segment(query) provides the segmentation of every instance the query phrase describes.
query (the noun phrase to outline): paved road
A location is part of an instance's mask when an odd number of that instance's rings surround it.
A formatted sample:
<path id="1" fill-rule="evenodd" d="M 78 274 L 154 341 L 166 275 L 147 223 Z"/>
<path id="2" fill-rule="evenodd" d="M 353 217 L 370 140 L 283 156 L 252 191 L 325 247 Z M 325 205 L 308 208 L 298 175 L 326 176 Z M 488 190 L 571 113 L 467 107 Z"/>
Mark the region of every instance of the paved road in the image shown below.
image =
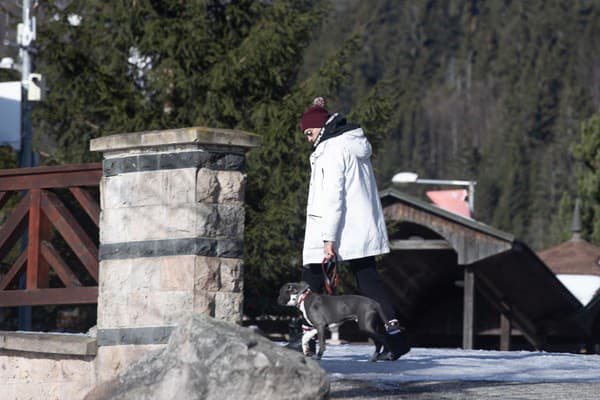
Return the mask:
<path id="1" fill-rule="evenodd" d="M 424 400 L 480 400 L 495 399 L 510 400 L 514 399 L 525 400 L 600 400 L 600 383 L 533 383 L 474 381 L 433 381 L 401 382 L 394 384 L 388 382 L 384 385 L 376 385 L 368 381 L 334 380 L 331 384 L 331 399 L 342 400 L 361 400 L 374 399 L 378 400 L 399 399 Z"/>

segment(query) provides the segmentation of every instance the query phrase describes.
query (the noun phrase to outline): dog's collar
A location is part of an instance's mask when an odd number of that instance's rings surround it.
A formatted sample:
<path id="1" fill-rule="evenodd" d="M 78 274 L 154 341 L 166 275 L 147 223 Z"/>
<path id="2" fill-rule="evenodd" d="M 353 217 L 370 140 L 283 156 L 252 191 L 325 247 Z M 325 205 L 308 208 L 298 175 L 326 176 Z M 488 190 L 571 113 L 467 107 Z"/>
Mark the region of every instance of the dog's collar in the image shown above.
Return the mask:
<path id="1" fill-rule="evenodd" d="M 297 304 L 298 307 L 300 307 L 303 302 L 308 295 L 311 294 L 311 290 L 309 289 L 308 289 L 304 291 L 299 298 Z"/>

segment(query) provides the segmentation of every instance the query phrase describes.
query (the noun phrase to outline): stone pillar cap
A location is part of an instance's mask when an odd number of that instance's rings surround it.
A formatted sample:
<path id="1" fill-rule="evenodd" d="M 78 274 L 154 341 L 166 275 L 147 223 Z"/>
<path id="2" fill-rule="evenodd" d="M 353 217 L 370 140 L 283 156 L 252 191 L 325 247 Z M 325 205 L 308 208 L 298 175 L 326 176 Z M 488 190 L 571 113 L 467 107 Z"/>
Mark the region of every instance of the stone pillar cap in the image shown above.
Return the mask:
<path id="1" fill-rule="evenodd" d="M 190 127 L 187 128 L 147 131 L 119 134 L 97 138 L 90 141 L 90 151 L 96 151 L 105 152 L 130 149 L 134 148 L 155 147 L 174 145 L 184 145 L 188 144 L 223 146 L 233 146 L 248 149 L 260 146 L 261 142 L 261 136 L 239 130 L 224 129 L 203 127 Z"/>

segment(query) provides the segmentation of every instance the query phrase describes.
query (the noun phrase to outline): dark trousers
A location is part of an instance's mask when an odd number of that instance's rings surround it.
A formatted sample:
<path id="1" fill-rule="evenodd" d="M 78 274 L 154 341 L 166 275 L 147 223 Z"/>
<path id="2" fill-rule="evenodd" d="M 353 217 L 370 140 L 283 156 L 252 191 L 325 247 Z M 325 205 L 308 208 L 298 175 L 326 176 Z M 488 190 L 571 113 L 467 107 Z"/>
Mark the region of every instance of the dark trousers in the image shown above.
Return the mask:
<path id="1" fill-rule="evenodd" d="M 388 321 L 395 318 L 395 313 L 389 296 L 384 286 L 376 269 L 375 258 L 371 256 L 347 261 L 352 272 L 355 278 L 359 289 L 363 295 L 379 302 Z M 308 283 L 313 291 L 319 294 L 323 292 L 324 284 L 324 279 L 321 264 L 309 264 L 302 267 L 302 280 Z"/>

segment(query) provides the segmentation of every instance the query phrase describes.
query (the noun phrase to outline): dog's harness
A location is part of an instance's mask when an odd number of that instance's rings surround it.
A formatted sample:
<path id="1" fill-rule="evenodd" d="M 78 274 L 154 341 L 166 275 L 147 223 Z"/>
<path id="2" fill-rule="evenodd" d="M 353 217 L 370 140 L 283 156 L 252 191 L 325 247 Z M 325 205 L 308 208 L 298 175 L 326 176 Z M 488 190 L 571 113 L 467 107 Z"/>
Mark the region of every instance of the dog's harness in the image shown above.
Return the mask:
<path id="1" fill-rule="evenodd" d="M 308 286 L 301 294 L 298 300 L 296 305 L 303 315 L 306 324 L 302 324 L 303 335 L 302 336 L 302 341 L 303 353 L 307 355 L 310 350 L 309 342 L 318 332 L 312 323 L 308 318 L 305 307 L 305 300 L 312 292 Z"/>
<path id="2" fill-rule="evenodd" d="M 308 325 L 313 326 L 312 322 L 309 320 L 306 311 L 304 301 L 312 292 L 308 286 L 301 294 L 298 300 L 296 305 L 298 309 L 302 312 L 304 318 Z"/>

